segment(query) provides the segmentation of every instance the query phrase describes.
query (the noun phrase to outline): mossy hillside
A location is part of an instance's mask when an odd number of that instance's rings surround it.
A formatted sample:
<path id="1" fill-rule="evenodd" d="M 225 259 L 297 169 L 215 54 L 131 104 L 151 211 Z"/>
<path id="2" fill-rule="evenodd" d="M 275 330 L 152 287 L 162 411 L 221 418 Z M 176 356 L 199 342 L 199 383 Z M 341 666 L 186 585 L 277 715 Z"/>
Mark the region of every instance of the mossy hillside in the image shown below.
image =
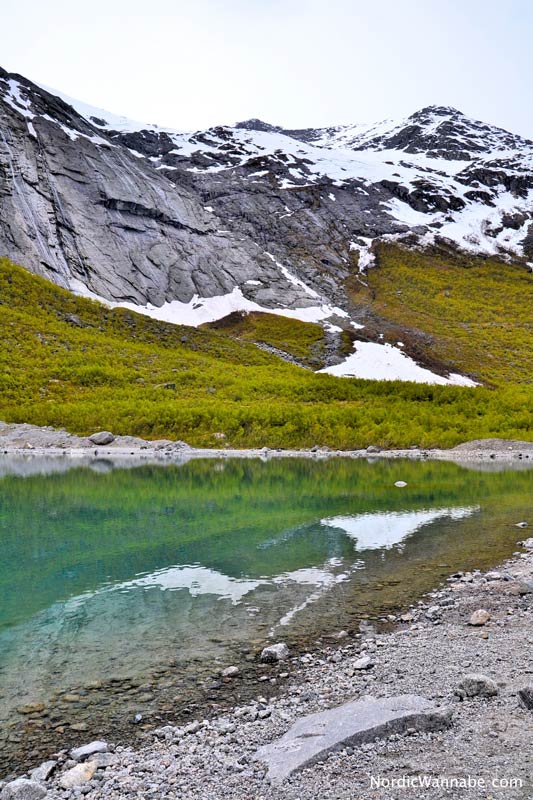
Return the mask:
<path id="1" fill-rule="evenodd" d="M 512 383 L 533 384 L 533 274 L 526 266 L 506 264 L 500 261 L 442 250 L 423 252 L 411 250 L 395 245 L 382 244 L 377 250 L 377 266 L 368 271 L 367 286 L 351 280 L 350 293 L 355 302 L 370 307 L 385 323 L 389 322 L 406 330 L 427 335 L 428 351 L 433 358 L 451 366 L 454 371 L 471 375 L 479 382 L 500 386 Z"/>
<path id="2" fill-rule="evenodd" d="M 235 312 L 221 320 L 205 325 L 204 328 L 228 335 L 235 339 L 269 346 L 289 355 L 305 366 L 317 370 L 325 366 L 327 340 L 324 329 L 319 325 L 281 316 L 259 312 L 243 313 Z M 348 334 L 343 334 L 340 343 L 340 355 L 346 355 L 352 350 L 352 343 Z"/>
<path id="3" fill-rule="evenodd" d="M 234 446 L 309 447 L 316 444 L 345 449 L 363 447 L 372 443 L 387 447 L 422 446 L 451 446 L 467 439 L 499 436 L 532 440 L 533 394 L 532 386 L 508 386 L 496 392 L 481 388 L 475 390 L 407 383 L 340 379 L 295 367 L 247 343 L 214 333 L 159 322 L 123 309 L 111 310 L 86 298 L 78 298 L 4 260 L 0 260 L 0 420 L 58 426 L 83 435 L 100 428 L 151 438 L 179 438 L 199 446 L 212 446 L 221 442 L 215 434 L 225 433 L 226 444 Z"/>

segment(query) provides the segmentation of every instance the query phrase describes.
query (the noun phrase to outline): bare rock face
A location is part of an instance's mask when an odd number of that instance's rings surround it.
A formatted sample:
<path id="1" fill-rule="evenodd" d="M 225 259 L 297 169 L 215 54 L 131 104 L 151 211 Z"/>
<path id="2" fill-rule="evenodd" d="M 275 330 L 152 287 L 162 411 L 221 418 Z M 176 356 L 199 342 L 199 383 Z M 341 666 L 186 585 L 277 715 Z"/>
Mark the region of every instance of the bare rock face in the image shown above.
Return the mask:
<path id="1" fill-rule="evenodd" d="M 372 243 L 387 235 L 413 246 L 422 241 L 453 242 L 466 249 L 525 258 L 530 250 L 533 213 L 528 195 L 533 185 L 533 143 L 505 131 L 468 118 L 455 109 L 432 106 L 390 126 L 344 126 L 329 129 L 285 130 L 256 119 L 191 134 L 121 123 L 106 112 L 73 106 L 24 78 L 0 69 L 0 253 L 65 287 L 112 301 L 154 306 L 238 293 L 238 308 L 288 309 L 320 307 L 325 303 L 355 314 L 345 291 L 345 280 L 373 261 Z M 455 225 L 467 213 L 469 226 Z"/>
<path id="2" fill-rule="evenodd" d="M 113 140 L 75 112 L 68 104 L 28 81 L 0 70 L 0 180 L 4 189 L 0 198 L 0 253 L 67 288 L 83 288 L 110 300 L 159 305 L 176 299 L 187 303 L 196 295 L 207 297 L 229 293 L 239 286 L 260 278 L 276 293 L 282 293 L 288 304 L 311 305 L 308 293 L 287 279 L 258 245 L 224 228 L 218 219 L 204 209 L 199 194 L 187 186 L 172 182 L 146 158 L 136 156 L 124 145 Z M 250 295 L 257 295 L 257 285 L 249 284 Z"/>

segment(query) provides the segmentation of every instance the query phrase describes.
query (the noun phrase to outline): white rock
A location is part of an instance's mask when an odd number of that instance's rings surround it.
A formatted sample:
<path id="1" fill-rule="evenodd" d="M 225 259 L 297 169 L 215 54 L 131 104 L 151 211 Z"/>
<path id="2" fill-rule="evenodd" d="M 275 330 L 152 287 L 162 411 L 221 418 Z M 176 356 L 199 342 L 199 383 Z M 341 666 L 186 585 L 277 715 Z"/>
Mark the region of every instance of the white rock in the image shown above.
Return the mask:
<path id="1" fill-rule="evenodd" d="M 289 655 L 289 647 L 284 643 L 277 643 L 266 647 L 262 650 L 260 658 L 261 662 L 266 663 L 275 663 L 287 659 Z"/>
<path id="2" fill-rule="evenodd" d="M 97 769 L 97 764 L 93 760 L 78 764 L 64 773 L 61 777 L 59 783 L 60 786 L 65 789 L 69 789 L 81 786 L 91 780 Z"/>
<path id="3" fill-rule="evenodd" d="M 399 480 L 394 483 L 394 486 L 398 488 L 403 488 L 407 486 L 407 483 L 404 481 Z"/>
<path id="4" fill-rule="evenodd" d="M 479 609 L 473 612 L 469 620 L 468 624 L 472 626 L 482 626 L 486 624 L 491 618 L 490 614 L 484 609 Z"/>
<path id="5" fill-rule="evenodd" d="M 464 676 L 464 677 L 457 687 L 456 694 L 462 697 L 476 697 L 474 696 L 491 697 L 497 695 L 499 691 L 498 687 L 495 681 L 485 675 L 472 673 Z"/>
<path id="6" fill-rule="evenodd" d="M 374 662 L 372 660 L 369 656 L 364 656 L 359 659 L 355 661 L 353 665 L 353 669 L 358 670 L 364 670 L 369 669 L 374 666 Z"/>
<path id="7" fill-rule="evenodd" d="M 233 678 L 233 677 L 237 677 L 240 673 L 239 667 L 231 665 L 224 669 L 221 673 L 222 677 Z"/>

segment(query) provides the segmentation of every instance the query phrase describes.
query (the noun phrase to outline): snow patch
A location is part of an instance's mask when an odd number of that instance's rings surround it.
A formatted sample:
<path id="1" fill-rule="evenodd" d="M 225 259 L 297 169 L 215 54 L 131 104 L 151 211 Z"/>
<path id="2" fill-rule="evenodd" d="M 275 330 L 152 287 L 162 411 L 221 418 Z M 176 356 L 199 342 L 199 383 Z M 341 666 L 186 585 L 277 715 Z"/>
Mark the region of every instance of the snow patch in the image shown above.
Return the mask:
<path id="1" fill-rule="evenodd" d="M 342 363 L 325 368 L 319 371 L 340 377 L 351 377 L 380 380 L 398 380 L 432 384 L 448 385 L 477 386 L 475 382 L 461 375 L 451 374 L 446 378 L 420 366 L 412 359 L 396 347 L 389 344 L 383 344 L 367 342 L 357 342 L 353 353 L 346 358 Z"/>

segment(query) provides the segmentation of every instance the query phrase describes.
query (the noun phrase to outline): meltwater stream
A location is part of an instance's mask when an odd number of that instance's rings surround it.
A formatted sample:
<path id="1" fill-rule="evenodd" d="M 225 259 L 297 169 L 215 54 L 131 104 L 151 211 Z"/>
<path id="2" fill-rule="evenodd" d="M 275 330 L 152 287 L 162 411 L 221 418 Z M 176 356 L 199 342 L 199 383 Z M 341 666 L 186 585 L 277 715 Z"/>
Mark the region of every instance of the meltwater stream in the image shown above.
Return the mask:
<path id="1" fill-rule="evenodd" d="M 529 516 L 533 470 L 493 473 L 440 462 L 332 460 L 204 460 L 166 466 L 122 466 L 100 459 L 68 470 L 68 461 L 28 461 L 26 470 L 3 457 L 0 474 L 0 776 L 64 746 L 104 735 L 115 741 L 136 737 L 143 728 L 185 717 L 198 706 L 207 709 L 257 691 L 258 651 L 269 641 L 286 640 L 296 651 L 342 629 L 355 630 L 363 617 L 375 618 L 407 604 L 456 570 L 490 566 L 511 553 L 520 534 L 514 523 Z M 219 680 L 220 668 L 238 662 L 245 678 L 228 686 Z M 408 484 L 403 489 L 393 485 L 400 479 Z M 141 713 L 142 725 L 131 723 Z"/>

